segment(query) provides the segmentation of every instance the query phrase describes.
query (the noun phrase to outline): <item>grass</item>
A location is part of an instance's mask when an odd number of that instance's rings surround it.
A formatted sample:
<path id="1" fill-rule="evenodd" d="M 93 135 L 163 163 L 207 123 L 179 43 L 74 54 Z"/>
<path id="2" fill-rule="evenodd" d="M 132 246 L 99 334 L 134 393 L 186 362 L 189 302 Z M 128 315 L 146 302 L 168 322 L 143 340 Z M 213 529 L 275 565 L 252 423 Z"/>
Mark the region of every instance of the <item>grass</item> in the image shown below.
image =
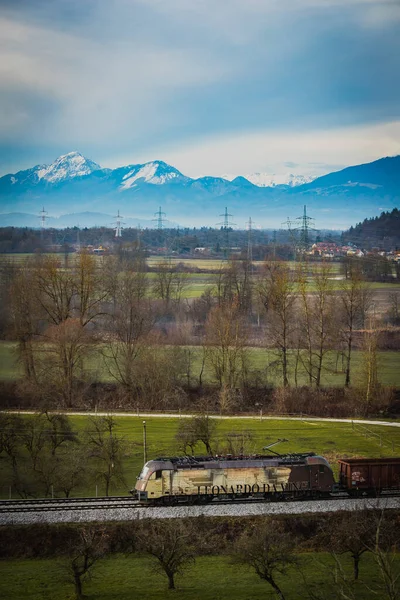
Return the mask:
<path id="1" fill-rule="evenodd" d="M 275 365 L 277 357 L 276 352 L 262 348 L 249 348 L 249 356 L 250 370 L 253 376 L 266 383 L 281 385 L 281 376 Z M 380 351 L 378 355 L 379 380 L 383 385 L 400 387 L 400 353 L 395 351 Z M 16 343 L 1 341 L 0 346 L 0 381 L 13 381 L 22 376 L 22 371 L 17 359 Z M 330 352 L 326 354 L 325 366 L 322 378 L 322 385 L 329 386 L 343 386 L 345 381 L 345 375 L 341 370 L 341 363 L 336 364 L 336 352 Z M 104 382 L 112 381 L 99 351 L 93 353 L 85 367 L 92 372 L 94 378 Z M 202 348 L 194 346 L 183 347 L 190 353 L 191 367 L 191 380 L 193 384 L 197 384 L 202 362 Z M 362 352 L 354 350 L 352 358 L 353 377 L 357 377 L 362 365 Z M 294 374 L 295 354 L 293 350 L 289 356 L 290 384 L 295 385 Z M 308 385 L 308 379 L 305 371 L 299 368 L 298 385 Z M 213 383 L 213 375 L 209 365 L 204 372 L 203 382 Z"/>
<path id="2" fill-rule="evenodd" d="M 135 555 L 115 555 L 98 562 L 95 566 L 93 578 L 84 584 L 83 591 L 87 600 L 129 600 L 133 598 L 144 598 L 148 600 L 158 600 L 177 598 L 181 600 L 257 600 L 261 598 L 272 599 L 276 598 L 270 586 L 259 578 L 253 571 L 243 566 L 232 564 L 227 556 L 213 556 L 199 557 L 194 564 L 181 575 L 176 577 L 176 591 L 167 590 L 166 578 L 154 570 L 152 562 L 147 558 Z M 72 584 L 67 580 L 61 559 L 26 559 L 22 560 L 9 560 L 0 562 L 0 597 L 9 600 L 69 600 L 74 597 Z M 323 552 L 299 556 L 299 564 L 288 569 L 287 575 L 278 575 L 277 579 L 287 600 L 296 600 L 308 597 L 306 589 L 318 591 L 319 596 L 328 599 L 338 597 L 333 587 L 334 564 L 332 558 Z M 360 563 L 360 581 L 354 585 L 355 599 L 368 600 L 384 596 L 374 594 L 370 588 L 378 588 L 380 582 L 377 568 L 370 555 L 365 553 Z M 351 580 L 352 563 L 347 556 L 341 558 L 346 576 Z M 396 560 L 396 568 L 400 563 Z"/>
<path id="3" fill-rule="evenodd" d="M 337 475 L 337 466 L 336 461 L 338 457 L 360 456 L 371 457 L 400 455 L 400 428 L 377 425 L 368 425 L 368 431 L 375 433 L 366 435 L 365 429 L 347 422 L 307 421 L 306 417 L 302 420 L 268 419 L 256 417 L 249 419 L 236 417 L 231 419 L 217 419 L 217 427 L 213 445 L 214 452 L 222 451 L 226 445 L 227 434 L 233 432 L 237 435 L 243 434 L 245 438 L 251 433 L 251 441 L 247 443 L 248 452 L 261 452 L 263 447 L 279 439 L 287 439 L 274 449 L 280 452 L 308 452 L 312 451 L 327 457 Z M 115 433 L 123 437 L 130 445 L 129 451 L 124 461 L 125 483 L 117 483 L 110 492 L 115 495 L 126 495 L 135 484 L 136 478 L 143 465 L 143 416 L 121 416 L 115 415 L 116 425 Z M 179 454 L 175 438 L 180 419 L 169 417 L 146 417 L 147 443 L 147 456 L 149 460 L 161 456 L 173 456 Z M 0 496 L 8 497 L 11 474 L 3 460 L 0 467 Z M 73 427 L 80 435 L 89 423 L 89 417 L 81 415 L 70 415 Z M 74 496 L 96 496 L 96 484 L 87 482 L 85 486 L 74 491 Z M 195 454 L 204 454 L 205 450 L 201 443 L 195 449 Z M 104 494 L 104 488 L 98 483 L 98 495 Z M 32 418 L 26 414 L 25 419 Z"/>

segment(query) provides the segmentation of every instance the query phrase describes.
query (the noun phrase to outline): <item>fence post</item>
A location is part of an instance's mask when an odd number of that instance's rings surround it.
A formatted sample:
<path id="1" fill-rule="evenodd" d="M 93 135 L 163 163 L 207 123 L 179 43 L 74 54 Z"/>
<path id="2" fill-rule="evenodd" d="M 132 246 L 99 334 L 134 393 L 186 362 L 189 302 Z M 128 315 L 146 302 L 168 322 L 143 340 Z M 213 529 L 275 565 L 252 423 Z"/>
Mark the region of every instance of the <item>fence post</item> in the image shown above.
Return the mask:
<path id="1" fill-rule="evenodd" d="M 52 484 L 51 489 L 51 496 L 53 500 L 54 498 L 54 488 Z"/>
<path id="2" fill-rule="evenodd" d="M 262 423 L 263 416 L 263 412 L 261 408 L 260 410 L 260 420 Z"/>
<path id="3" fill-rule="evenodd" d="M 98 486 L 96 483 L 96 499 L 98 496 Z"/>
<path id="4" fill-rule="evenodd" d="M 139 417 L 139 405 L 137 405 L 137 417 Z"/>
<path id="5" fill-rule="evenodd" d="M 9 489 L 9 498 L 11 501 L 12 495 L 12 487 L 10 484 Z"/>
<path id="6" fill-rule="evenodd" d="M 354 421 L 353 420 L 351 421 L 352 425 L 352 429 L 354 432 Z"/>

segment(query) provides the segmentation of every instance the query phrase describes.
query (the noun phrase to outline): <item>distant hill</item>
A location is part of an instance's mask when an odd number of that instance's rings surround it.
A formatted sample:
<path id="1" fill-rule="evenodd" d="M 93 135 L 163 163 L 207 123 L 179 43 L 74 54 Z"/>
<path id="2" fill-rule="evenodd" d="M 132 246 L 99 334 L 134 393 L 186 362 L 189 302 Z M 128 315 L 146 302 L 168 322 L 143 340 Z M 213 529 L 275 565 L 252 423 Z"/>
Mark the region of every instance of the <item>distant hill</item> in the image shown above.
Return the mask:
<path id="1" fill-rule="evenodd" d="M 388 250 L 395 248 L 400 248 L 400 210 L 396 208 L 389 212 L 384 212 L 378 217 L 367 219 L 343 233 L 342 238 L 345 242 L 351 242 L 362 248 L 370 249 L 374 247 L 380 248 Z"/>
<path id="2" fill-rule="evenodd" d="M 250 216 L 258 227 L 277 229 L 289 218 L 293 220 L 301 216 L 306 204 L 308 214 L 315 219 L 315 228 L 347 229 L 350 225 L 400 206 L 400 156 L 382 159 L 366 164 L 347 168 L 298 186 L 305 178 L 292 179 L 290 185 L 276 184 L 267 185 L 265 179 L 256 185 L 244 177 L 237 177 L 232 180 L 208 176 L 195 179 L 186 176 L 172 166 L 160 160 L 110 169 L 106 169 L 74 151 L 60 157 L 50 165 L 39 165 L 0 178 L 0 212 L 8 225 L 32 225 L 43 206 L 55 220 L 68 213 L 81 214 L 86 226 L 105 224 L 119 211 L 131 223 L 151 223 L 155 213 L 161 205 L 169 221 L 185 226 L 214 226 L 219 222 L 226 206 L 238 227 L 244 227 Z"/>

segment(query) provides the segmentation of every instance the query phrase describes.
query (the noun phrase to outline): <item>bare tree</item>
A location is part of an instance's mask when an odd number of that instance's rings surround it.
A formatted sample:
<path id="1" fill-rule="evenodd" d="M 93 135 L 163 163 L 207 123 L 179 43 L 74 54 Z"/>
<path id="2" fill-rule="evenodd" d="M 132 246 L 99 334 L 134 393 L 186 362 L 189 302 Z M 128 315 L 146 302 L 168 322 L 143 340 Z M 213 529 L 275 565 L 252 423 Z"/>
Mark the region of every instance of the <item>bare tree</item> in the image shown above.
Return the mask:
<path id="1" fill-rule="evenodd" d="M 349 553 L 353 561 L 353 568 L 354 580 L 359 579 L 359 563 L 364 553 L 370 550 L 372 540 L 374 533 L 374 523 L 370 511 L 366 509 L 365 510 L 353 511 L 350 513 L 344 513 L 341 517 L 339 522 L 330 530 L 326 532 L 327 544 L 335 554 Z"/>
<path id="2" fill-rule="evenodd" d="M 75 596 L 76 600 L 81 600 L 84 598 L 83 593 L 83 585 L 92 575 L 96 563 L 106 555 L 109 549 L 109 537 L 104 527 L 97 525 L 92 526 L 85 526 L 79 529 L 76 539 L 71 541 L 66 550 L 67 556 L 63 563 L 63 568 L 67 573 L 68 580 L 73 582 L 75 589 Z"/>
<path id="3" fill-rule="evenodd" d="M 378 350 L 379 332 L 374 328 L 364 330 L 362 353 L 362 359 L 360 371 L 358 377 L 358 386 L 361 392 L 364 402 L 364 410 L 365 414 L 368 414 L 372 403 L 376 397 L 379 389 L 378 366 Z"/>
<path id="4" fill-rule="evenodd" d="M 160 298 L 164 303 L 167 310 L 172 304 L 179 305 L 184 291 L 188 284 L 188 274 L 186 273 L 178 272 L 171 261 L 164 260 L 158 263 L 155 267 L 156 271 L 153 286 L 153 293 L 156 298 Z"/>
<path id="5" fill-rule="evenodd" d="M 266 264 L 259 280 L 258 287 L 258 291 L 261 302 L 267 314 L 268 324 L 268 335 L 273 346 L 278 349 L 283 383 L 285 387 L 289 385 L 289 367 L 288 360 L 289 348 L 293 339 L 293 332 L 295 321 L 295 315 L 294 306 L 296 301 L 295 288 L 294 290 L 295 282 L 289 266 L 283 263 L 277 262 L 272 262 Z"/>
<path id="6" fill-rule="evenodd" d="M 192 529 L 188 523 L 180 521 L 177 519 L 167 519 L 163 520 L 147 520 L 145 527 L 138 531 L 138 549 L 153 557 L 155 569 L 165 574 L 168 579 L 168 589 L 175 589 L 175 576 L 182 573 L 189 565 L 194 563 L 195 559 L 195 554 L 191 541 L 193 537 Z"/>
<path id="7" fill-rule="evenodd" d="M 103 354 L 106 367 L 113 378 L 120 383 L 132 399 L 137 388 L 138 362 L 148 343 L 147 338 L 154 324 L 155 317 L 152 311 L 146 295 L 148 289 L 146 273 L 137 270 L 131 271 L 125 270 L 120 276 L 116 286 L 115 312 L 108 319 L 108 339 L 104 347 Z"/>
<path id="8" fill-rule="evenodd" d="M 81 326 L 84 327 L 101 315 L 105 313 L 102 305 L 108 296 L 109 291 L 104 285 L 104 280 L 102 271 L 100 270 L 95 256 L 90 254 L 86 251 L 81 251 L 78 256 L 74 266 L 75 307 L 78 313 Z"/>
<path id="9" fill-rule="evenodd" d="M 76 291 L 76 286 L 73 275 L 70 271 L 62 268 L 58 259 L 51 256 L 38 256 L 32 268 L 34 272 L 35 283 L 32 290 L 36 301 L 41 308 L 48 323 L 54 325 L 58 325 L 68 319 L 73 317 L 73 302 Z"/>
<path id="10" fill-rule="evenodd" d="M 396 326 L 400 325 L 400 292 L 391 292 L 389 295 L 390 307 L 388 312 L 388 316 L 390 320 L 390 323 Z"/>
<path id="11" fill-rule="evenodd" d="M 192 454 L 197 443 L 200 442 L 204 444 L 207 454 L 212 455 L 212 446 L 215 440 L 216 431 L 217 427 L 216 420 L 205 414 L 189 418 L 180 420 L 176 437 L 179 449 L 186 453 L 188 448 L 191 450 Z"/>
<path id="12" fill-rule="evenodd" d="M 236 304 L 226 304 L 228 305 L 218 306 L 211 310 L 206 323 L 206 339 L 207 351 L 206 358 L 208 362 L 216 380 L 221 388 L 225 385 L 231 388 L 235 388 L 242 382 L 246 375 L 248 368 L 248 350 L 246 346 L 246 339 L 247 337 L 244 319 L 240 313 Z"/>
<path id="13" fill-rule="evenodd" d="M 338 335 L 335 316 L 336 308 L 332 280 L 332 271 L 329 264 L 324 264 L 320 267 L 313 270 L 313 283 L 315 290 L 309 294 L 307 278 L 304 270 L 298 270 L 300 295 L 302 311 L 302 323 L 306 348 L 306 353 L 299 355 L 303 365 L 308 375 L 310 385 L 314 384 L 320 388 L 325 356 L 332 346 L 334 338 Z"/>
<path id="14" fill-rule="evenodd" d="M 280 585 L 277 580 L 277 574 L 285 575 L 287 571 L 288 567 L 296 562 L 296 558 L 294 554 L 295 547 L 292 538 L 282 530 L 282 528 L 278 523 L 273 525 L 269 522 L 263 526 L 258 528 L 250 533 L 246 532 L 239 539 L 236 545 L 233 559 L 235 563 L 246 565 L 255 571 L 257 575 L 271 586 L 280 600 L 286 600 Z"/>
<path id="15" fill-rule="evenodd" d="M 363 324 L 366 310 L 367 311 L 372 300 L 372 293 L 370 288 L 366 285 L 358 271 L 351 269 L 348 279 L 341 284 L 341 293 L 339 297 L 341 307 L 342 319 L 342 327 L 341 334 L 345 347 L 344 355 L 345 357 L 345 386 L 349 387 L 351 379 L 351 362 L 353 346 L 354 328 Z"/>
<path id="16" fill-rule="evenodd" d="M 80 385 L 88 379 L 89 373 L 84 371 L 84 362 L 88 357 L 92 349 L 90 334 L 78 319 L 70 318 L 56 325 L 52 325 L 47 329 L 45 337 L 46 342 L 37 353 L 37 361 L 40 365 L 40 374 L 38 374 L 38 381 L 41 388 L 41 395 L 50 399 L 57 394 L 62 400 L 65 407 L 70 408 L 73 404 Z"/>
<path id="17" fill-rule="evenodd" d="M 124 439 L 115 432 L 116 424 L 115 419 L 111 416 L 103 417 L 90 417 L 88 425 L 85 431 L 85 442 L 88 448 L 89 454 L 95 478 L 103 482 L 105 487 L 105 495 L 108 496 L 112 485 L 115 481 L 125 482 L 124 473 L 123 460 L 128 450 L 128 445 Z"/>
<path id="18" fill-rule="evenodd" d="M 25 377 L 28 382 L 36 382 L 36 372 L 34 346 L 34 342 L 38 335 L 39 329 L 39 313 L 34 294 L 35 282 L 32 270 L 29 262 L 26 262 L 21 268 L 18 273 L 14 276 L 10 286 L 11 310 L 12 332 L 14 337 L 17 341 L 18 347 L 18 356 L 23 368 Z"/>
<path id="19" fill-rule="evenodd" d="M 400 570 L 398 564 L 398 559 L 397 552 L 399 544 L 399 539 L 393 539 L 389 541 L 390 537 L 388 529 L 385 526 L 385 511 L 381 510 L 377 521 L 373 549 L 372 549 L 374 560 L 378 568 L 381 582 L 380 591 L 388 600 L 398 600 L 400 596 Z"/>

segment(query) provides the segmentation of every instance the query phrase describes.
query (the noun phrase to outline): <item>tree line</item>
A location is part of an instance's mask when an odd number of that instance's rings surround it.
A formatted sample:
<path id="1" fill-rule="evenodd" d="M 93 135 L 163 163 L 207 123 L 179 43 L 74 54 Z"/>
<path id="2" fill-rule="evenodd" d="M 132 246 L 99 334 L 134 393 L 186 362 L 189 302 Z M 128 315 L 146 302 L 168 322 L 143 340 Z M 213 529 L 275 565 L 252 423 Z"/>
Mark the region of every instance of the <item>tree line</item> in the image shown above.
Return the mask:
<path id="1" fill-rule="evenodd" d="M 94 496 L 94 488 L 102 495 L 109 496 L 118 485 L 129 486 L 125 478 L 124 461 L 134 452 L 134 444 L 126 441 L 123 436 L 117 433 L 115 420 L 112 416 L 100 417 L 88 417 L 85 428 L 79 434 L 73 427 L 70 420 L 66 415 L 46 412 L 38 413 L 24 418 L 16 414 L 1 412 L 0 417 L 0 456 L 3 484 L 2 495 L 17 495 L 21 498 L 50 497 L 69 497 L 83 490 L 91 489 Z"/>
<path id="2" fill-rule="evenodd" d="M 206 371 L 211 376 L 221 410 L 228 411 L 251 388 L 268 388 L 269 374 L 274 374 L 283 388 L 300 387 L 304 375 L 310 388 L 321 389 L 324 373 L 342 372 L 345 388 L 358 387 L 367 413 L 379 391 L 378 364 L 379 332 L 372 288 L 366 282 L 360 264 L 354 261 L 347 265 L 346 278 L 338 283 L 330 263 L 312 264 L 301 262 L 293 269 L 283 261 L 267 261 L 256 270 L 250 260 L 232 260 L 216 271 L 199 298 L 187 299 L 185 293 L 191 284 L 190 276 L 168 260 L 162 260 L 148 274 L 144 256 L 138 251 L 129 257 L 109 256 L 101 258 L 82 252 L 68 265 L 53 255 L 38 255 L 19 264 L 2 266 L 0 293 L 3 301 L 0 323 L 3 338 L 15 340 L 23 377 L 19 383 L 19 392 L 43 407 L 70 407 L 82 405 L 90 389 L 104 378 L 116 385 L 119 405 L 161 409 L 181 406 L 191 389 L 203 389 Z M 390 295 L 391 306 L 385 317 L 388 323 L 398 323 L 399 292 Z M 251 355 L 252 345 L 268 349 L 265 365 L 255 369 Z M 353 369 L 355 347 L 362 350 L 362 373 Z"/>

